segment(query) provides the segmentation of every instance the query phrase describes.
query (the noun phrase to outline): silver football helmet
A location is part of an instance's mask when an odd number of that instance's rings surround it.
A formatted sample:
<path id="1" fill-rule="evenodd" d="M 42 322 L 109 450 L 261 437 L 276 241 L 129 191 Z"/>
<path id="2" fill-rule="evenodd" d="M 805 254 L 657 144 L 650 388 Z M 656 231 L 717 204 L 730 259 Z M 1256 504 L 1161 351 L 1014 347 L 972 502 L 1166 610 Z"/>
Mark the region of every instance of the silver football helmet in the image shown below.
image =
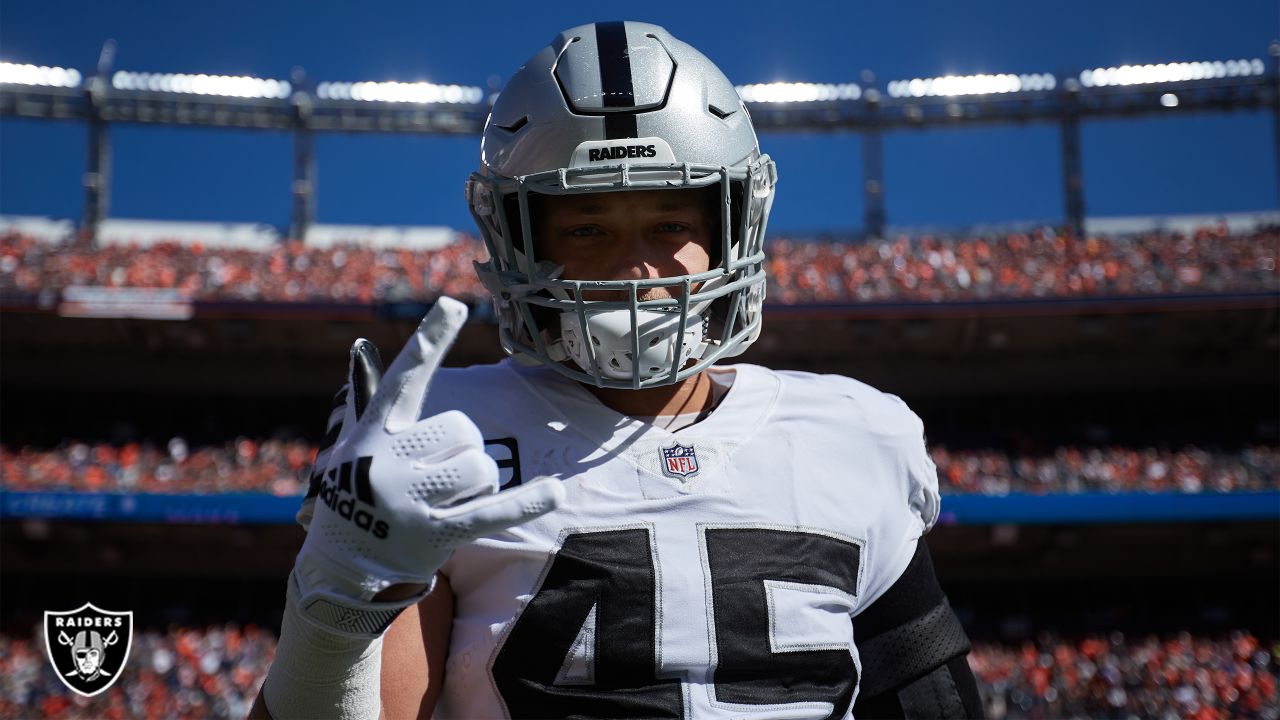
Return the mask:
<path id="1" fill-rule="evenodd" d="M 630 21 L 589 24 L 564 31 L 519 69 L 498 96 L 483 132 L 480 168 L 467 180 L 467 201 L 488 247 L 490 260 L 475 264 L 481 279 L 493 295 L 504 349 L 520 362 L 545 364 L 562 374 L 596 386 L 635 389 L 674 383 L 701 371 L 721 358 L 739 354 L 759 336 L 765 285 L 763 238 L 777 180 L 773 160 L 761 154 L 748 112 L 727 77 L 703 55 L 656 25 Z M 703 187 L 718 187 L 719 238 L 713 238 L 712 267 L 705 273 L 638 280 L 562 278 L 562 268 L 537 258 L 529 196 Z M 668 288 L 669 298 L 639 300 L 650 288 Z"/>

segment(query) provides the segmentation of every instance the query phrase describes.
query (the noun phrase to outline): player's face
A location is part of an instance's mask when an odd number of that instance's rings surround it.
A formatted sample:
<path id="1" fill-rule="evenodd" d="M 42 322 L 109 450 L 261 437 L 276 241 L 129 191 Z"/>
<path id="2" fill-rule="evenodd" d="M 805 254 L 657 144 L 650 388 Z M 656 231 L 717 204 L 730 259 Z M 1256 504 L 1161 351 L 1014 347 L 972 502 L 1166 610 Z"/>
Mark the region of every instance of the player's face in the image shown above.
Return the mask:
<path id="1" fill-rule="evenodd" d="M 706 189 L 687 190 L 653 190 L 544 197 L 536 227 L 539 258 L 565 267 L 561 278 L 608 280 L 650 279 L 704 272 L 710 268 L 710 251 L 713 235 Z M 641 300 L 674 296 L 668 288 L 656 288 L 641 294 Z"/>

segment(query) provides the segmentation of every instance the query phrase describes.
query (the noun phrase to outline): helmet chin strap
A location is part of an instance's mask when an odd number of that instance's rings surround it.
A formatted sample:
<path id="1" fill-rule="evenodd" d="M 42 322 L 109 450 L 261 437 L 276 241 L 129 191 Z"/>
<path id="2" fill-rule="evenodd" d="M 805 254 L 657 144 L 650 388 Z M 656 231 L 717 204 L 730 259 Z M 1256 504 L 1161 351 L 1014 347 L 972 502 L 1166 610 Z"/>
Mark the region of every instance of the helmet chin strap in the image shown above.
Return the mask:
<path id="1" fill-rule="evenodd" d="M 633 361 L 633 332 L 630 310 L 586 311 L 586 326 L 588 337 L 583 338 L 580 318 L 576 312 L 563 312 L 560 317 L 561 337 L 556 348 L 586 372 L 614 380 L 632 380 L 635 365 L 639 364 L 639 377 L 642 381 L 670 373 L 673 366 L 681 367 L 700 358 L 709 345 L 704 339 L 704 317 L 700 314 L 689 314 L 682 330 L 678 313 L 637 310 L 636 320 L 639 336 L 639 363 Z M 679 358 L 675 357 L 677 341 L 683 335 Z"/>

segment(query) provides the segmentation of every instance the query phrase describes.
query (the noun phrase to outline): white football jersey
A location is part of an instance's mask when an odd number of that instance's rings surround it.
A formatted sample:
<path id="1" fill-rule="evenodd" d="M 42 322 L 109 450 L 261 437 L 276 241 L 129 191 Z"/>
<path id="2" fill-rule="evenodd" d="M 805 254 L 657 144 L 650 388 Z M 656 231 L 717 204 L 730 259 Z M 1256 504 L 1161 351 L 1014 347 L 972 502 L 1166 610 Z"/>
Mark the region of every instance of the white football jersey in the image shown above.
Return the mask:
<path id="1" fill-rule="evenodd" d="M 732 386 L 718 407 L 701 422 L 672 433 L 621 415 L 601 404 L 581 386 L 545 368 L 525 368 L 509 360 L 493 365 L 441 370 L 433 382 L 423 416 L 460 409 L 478 425 L 507 486 L 550 475 L 563 481 L 567 496 L 562 508 L 527 524 L 458 548 L 443 569 L 457 598 L 439 717 L 849 718 L 861 668 L 850 620 L 890 587 L 909 564 L 918 539 L 938 517 L 937 474 L 924 446 L 922 421 L 900 400 L 854 380 L 743 365 L 715 368 L 711 372 L 734 373 Z"/>

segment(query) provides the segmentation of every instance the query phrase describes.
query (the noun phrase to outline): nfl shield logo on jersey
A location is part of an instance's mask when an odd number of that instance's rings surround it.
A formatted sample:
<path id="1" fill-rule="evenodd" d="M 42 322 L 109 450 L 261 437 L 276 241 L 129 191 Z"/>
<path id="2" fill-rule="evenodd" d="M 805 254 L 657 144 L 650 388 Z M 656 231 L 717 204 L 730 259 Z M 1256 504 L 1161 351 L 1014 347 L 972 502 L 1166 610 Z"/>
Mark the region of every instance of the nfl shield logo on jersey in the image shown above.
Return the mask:
<path id="1" fill-rule="evenodd" d="M 687 446 L 677 443 L 670 447 L 660 449 L 662 462 L 662 468 L 665 475 L 672 478 L 682 480 L 696 475 L 699 470 L 699 466 L 695 448 L 691 446 Z"/>
<path id="2" fill-rule="evenodd" d="M 76 610 L 57 612 L 46 610 L 44 626 L 46 650 L 60 680 L 71 690 L 88 698 L 107 690 L 117 680 L 130 652 L 133 627 L 133 615 L 131 611 L 123 612 L 106 611 L 87 603 Z"/>

